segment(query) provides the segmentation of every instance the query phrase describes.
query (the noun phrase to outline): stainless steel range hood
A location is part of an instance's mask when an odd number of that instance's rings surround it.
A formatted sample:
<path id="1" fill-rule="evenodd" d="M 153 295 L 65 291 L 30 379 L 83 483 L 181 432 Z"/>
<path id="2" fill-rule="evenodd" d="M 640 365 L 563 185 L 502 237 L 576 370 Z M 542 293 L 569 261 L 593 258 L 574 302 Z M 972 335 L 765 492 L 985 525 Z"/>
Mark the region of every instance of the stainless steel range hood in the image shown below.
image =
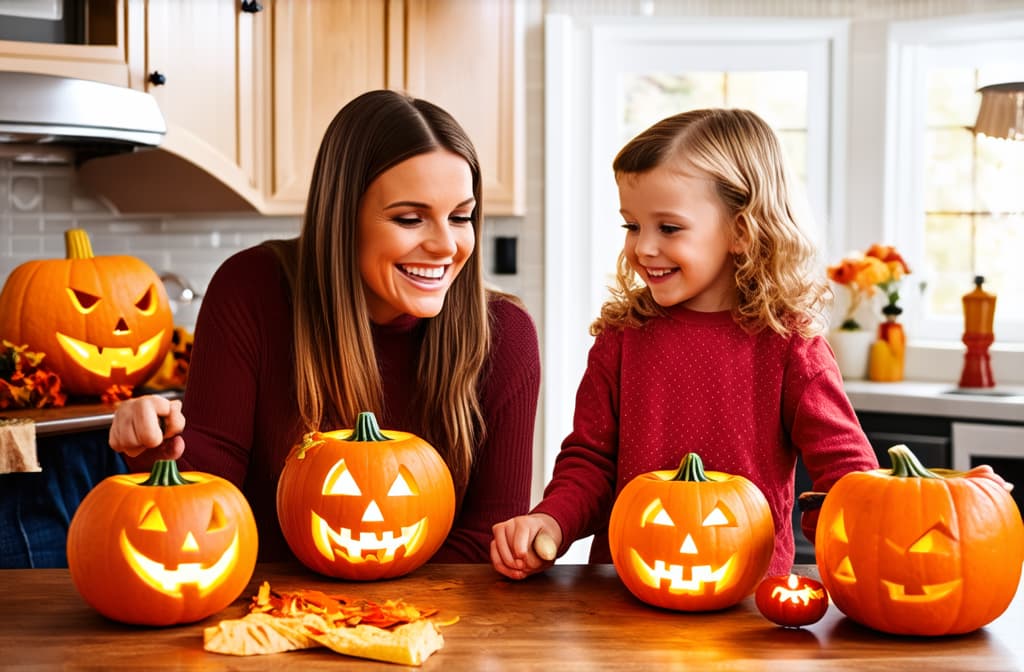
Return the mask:
<path id="1" fill-rule="evenodd" d="M 0 156 L 26 162 L 64 162 L 78 164 L 93 158 L 121 154 L 158 146 L 166 132 L 166 125 L 156 101 L 148 94 L 131 89 L 97 82 L 41 74 L 0 71 Z"/>

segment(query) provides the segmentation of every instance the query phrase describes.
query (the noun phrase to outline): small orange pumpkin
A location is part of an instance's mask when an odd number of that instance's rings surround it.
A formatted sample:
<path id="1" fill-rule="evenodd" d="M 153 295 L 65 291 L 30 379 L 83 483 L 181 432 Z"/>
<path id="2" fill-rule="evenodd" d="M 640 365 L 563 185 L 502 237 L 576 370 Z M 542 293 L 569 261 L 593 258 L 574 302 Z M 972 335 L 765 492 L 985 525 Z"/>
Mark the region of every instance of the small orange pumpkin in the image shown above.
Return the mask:
<path id="1" fill-rule="evenodd" d="M 825 498 L 819 516 L 815 543 L 816 559 L 822 580 L 836 606 L 854 621 L 883 632 L 911 635 L 945 635 L 965 633 L 981 627 L 998 617 L 1012 601 L 1020 579 L 1024 557 L 1024 524 L 1013 498 L 987 468 L 976 468 L 968 472 L 924 468 L 906 445 L 889 448 L 893 468 L 849 473 L 836 482 Z"/>
<path id="2" fill-rule="evenodd" d="M 94 256 L 87 233 L 79 228 L 65 231 L 67 258 L 28 261 L 13 269 L 0 294 L 0 338 L 28 346 L 30 350 L 45 352 L 47 365 L 60 376 L 64 389 L 71 394 L 98 396 L 114 385 L 135 386 L 147 380 L 160 366 L 171 343 L 173 318 L 166 292 L 157 274 L 143 260 L 130 256 Z"/>
<path id="3" fill-rule="evenodd" d="M 127 474 L 108 477 L 95 486 L 81 502 L 70 524 L 67 541 L 67 557 L 71 577 L 80 595 L 95 609 L 112 620 L 141 625 L 167 625 L 197 621 L 225 608 L 241 594 L 252 576 L 257 556 L 257 532 L 251 509 L 241 492 L 227 480 L 200 472 L 178 472 L 175 461 L 156 461 L 150 474 Z"/>
<path id="4" fill-rule="evenodd" d="M 823 617 L 827 610 L 829 602 L 827 592 L 821 583 L 808 577 L 790 574 L 786 576 L 778 576 L 766 577 L 759 585 L 755 593 L 755 603 L 760 613 L 769 620 L 784 627 L 799 627 L 815 623 Z"/>
<path id="5" fill-rule="evenodd" d="M 454 488 L 449 469 L 432 445 L 412 433 L 380 429 L 372 412 L 360 413 L 355 429 L 310 433 L 290 453 L 281 474 L 277 492 L 277 512 L 283 534 L 295 556 L 310 569 L 326 575 L 353 580 L 374 580 L 401 576 L 423 565 L 442 545 L 453 523 L 455 502 Z"/>
<path id="6" fill-rule="evenodd" d="M 621 580 L 636 597 L 652 605 L 684 611 L 705 611 L 721 609 L 734 605 L 752 592 L 767 570 L 774 548 L 774 526 L 769 504 L 759 489 L 745 477 L 705 470 L 698 454 L 688 453 L 677 471 L 655 471 L 639 475 L 626 485 L 616 499 L 609 522 L 609 539 L 612 558 Z"/>

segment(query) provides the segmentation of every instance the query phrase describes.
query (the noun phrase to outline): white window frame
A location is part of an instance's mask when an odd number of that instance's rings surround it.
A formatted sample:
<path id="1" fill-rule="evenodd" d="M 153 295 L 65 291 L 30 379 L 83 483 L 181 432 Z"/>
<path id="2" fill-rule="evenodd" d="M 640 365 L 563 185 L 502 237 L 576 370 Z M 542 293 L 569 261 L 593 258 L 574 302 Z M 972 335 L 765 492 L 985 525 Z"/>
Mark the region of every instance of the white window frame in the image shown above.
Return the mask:
<path id="1" fill-rule="evenodd" d="M 887 92 L 884 222 L 883 240 L 892 240 L 907 260 L 924 259 L 924 157 L 926 77 L 929 66 L 961 64 L 970 67 L 999 56 L 1014 55 L 1024 65 L 1024 52 L 1016 53 L 1007 41 L 1024 41 L 1024 12 L 1009 12 L 890 23 L 889 29 Z M 909 333 L 908 376 L 917 371 L 916 362 L 925 363 L 950 353 L 962 353 L 963 318 L 924 318 L 921 293 L 917 289 L 917 280 L 911 274 L 900 294 L 906 310 L 903 318 Z M 1019 369 L 1024 358 L 1024 323 L 1000 324 L 997 310 L 997 343 L 993 349 L 1003 351 L 1004 366 Z"/>

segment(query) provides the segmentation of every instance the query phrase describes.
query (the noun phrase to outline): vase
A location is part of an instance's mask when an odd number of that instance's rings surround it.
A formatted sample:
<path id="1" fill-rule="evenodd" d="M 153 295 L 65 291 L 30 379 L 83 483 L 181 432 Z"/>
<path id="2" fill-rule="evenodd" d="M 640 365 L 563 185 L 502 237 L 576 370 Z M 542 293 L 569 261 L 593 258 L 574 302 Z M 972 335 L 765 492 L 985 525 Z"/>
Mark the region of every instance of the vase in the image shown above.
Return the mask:
<path id="1" fill-rule="evenodd" d="M 875 339 L 875 334 L 868 330 L 859 329 L 857 330 L 834 330 L 828 336 L 828 340 L 836 357 L 838 365 L 844 379 L 849 380 L 862 380 L 867 377 L 869 358 L 872 344 Z"/>
<path id="2" fill-rule="evenodd" d="M 886 321 L 879 325 L 876 339 L 872 345 L 870 351 L 868 376 L 870 380 L 877 382 L 897 382 L 903 380 L 906 342 L 906 338 L 902 325 L 893 317 L 887 317 Z"/>

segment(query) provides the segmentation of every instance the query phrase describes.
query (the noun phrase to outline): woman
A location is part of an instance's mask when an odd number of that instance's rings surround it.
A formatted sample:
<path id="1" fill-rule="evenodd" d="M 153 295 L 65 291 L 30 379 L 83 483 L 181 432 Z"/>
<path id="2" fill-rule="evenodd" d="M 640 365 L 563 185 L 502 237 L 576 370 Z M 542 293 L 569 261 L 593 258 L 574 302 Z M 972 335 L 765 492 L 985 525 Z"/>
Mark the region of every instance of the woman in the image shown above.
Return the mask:
<path id="1" fill-rule="evenodd" d="M 433 560 L 444 562 L 487 562 L 492 524 L 528 509 L 533 431 L 540 375 L 537 335 L 531 319 L 513 298 L 484 289 L 480 256 L 481 180 L 476 152 L 462 128 L 440 107 L 390 91 L 371 91 L 349 102 L 328 126 L 317 157 L 301 233 L 297 240 L 269 242 L 231 256 L 213 276 L 200 311 L 184 406 L 156 396 L 125 401 L 116 411 L 110 434 L 111 447 L 126 454 L 131 468 L 142 471 L 157 457 L 179 457 L 180 467 L 222 475 L 242 489 L 252 506 L 260 534 L 260 560 L 287 558 L 288 551 L 278 526 L 275 506 L 276 484 L 288 452 L 307 430 L 352 427 L 359 411 L 374 410 L 382 427 L 414 432 L 436 447 L 450 468 L 456 486 L 457 512 L 451 533 Z"/>

